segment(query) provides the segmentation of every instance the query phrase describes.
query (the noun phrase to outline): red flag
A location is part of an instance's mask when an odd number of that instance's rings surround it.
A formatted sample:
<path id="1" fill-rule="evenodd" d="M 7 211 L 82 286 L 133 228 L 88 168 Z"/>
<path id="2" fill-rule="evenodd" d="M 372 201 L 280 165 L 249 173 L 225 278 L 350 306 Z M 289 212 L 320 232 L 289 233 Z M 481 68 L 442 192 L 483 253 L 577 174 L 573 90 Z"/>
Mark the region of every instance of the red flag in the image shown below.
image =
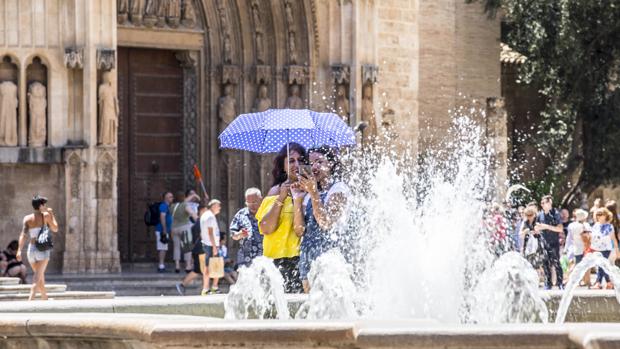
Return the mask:
<path id="1" fill-rule="evenodd" d="M 200 171 L 197 165 L 196 164 L 193 166 L 193 170 L 196 181 L 202 181 L 202 176 Z"/>

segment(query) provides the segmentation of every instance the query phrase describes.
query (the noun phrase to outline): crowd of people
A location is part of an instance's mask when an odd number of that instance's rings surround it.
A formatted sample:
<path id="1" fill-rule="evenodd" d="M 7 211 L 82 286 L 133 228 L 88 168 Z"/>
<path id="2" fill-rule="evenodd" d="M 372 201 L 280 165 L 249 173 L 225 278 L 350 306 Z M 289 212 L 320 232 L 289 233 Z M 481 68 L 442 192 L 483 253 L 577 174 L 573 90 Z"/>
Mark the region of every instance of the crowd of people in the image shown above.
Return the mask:
<path id="1" fill-rule="evenodd" d="M 495 250 L 501 253 L 511 250 L 515 250 L 522 254 L 539 273 L 545 289 L 557 288 L 563 289 L 568 279 L 566 274 L 570 274 L 574 268 L 586 255 L 597 252 L 612 262 L 620 261 L 620 255 L 618 234 L 620 225 L 616 202 L 610 199 L 603 206 L 601 198 L 595 200 L 591 208 L 576 208 L 571 212 L 565 208 L 554 208 L 552 196 L 544 196 L 540 202 L 540 208 L 536 201 L 512 210 L 507 210 L 496 204 L 492 217 L 488 221 L 488 226 L 492 226 Z M 596 289 L 614 289 L 609 277 L 602 268 L 598 268 L 595 279 L 591 281 L 591 274 L 587 273 L 580 282 L 581 286 Z"/>
<path id="2" fill-rule="evenodd" d="M 286 292 L 308 292 L 311 286 L 307 277 L 312 262 L 325 252 L 338 246 L 338 222 L 344 217 L 349 189 L 341 180 L 341 166 L 336 149 L 324 146 L 307 150 L 299 144 L 292 143 L 287 147 L 283 147 L 274 160 L 273 183 L 265 198 L 257 187 L 245 190 L 245 206 L 233 216 L 228 231 L 231 239 L 238 242 L 239 248 L 235 259 L 229 258 L 225 243 L 227 234 L 220 232 L 217 216 L 221 210 L 221 202 L 215 198 L 202 205 L 200 197 L 192 190 L 173 196 L 171 192 L 164 193 L 158 208 L 159 221 L 155 228 L 159 261 L 158 272 L 165 272 L 164 260 L 171 240 L 173 244 L 173 258 L 175 262 L 175 272 L 180 272 L 181 256 L 185 262 L 186 277 L 175 286 L 179 294 L 184 295 L 189 284 L 202 275 L 202 295 L 219 293 L 219 279 L 224 278 L 231 284 L 235 282 L 238 268 L 250 265 L 257 256 L 265 256 L 271 259 L 282 274 Z"/>

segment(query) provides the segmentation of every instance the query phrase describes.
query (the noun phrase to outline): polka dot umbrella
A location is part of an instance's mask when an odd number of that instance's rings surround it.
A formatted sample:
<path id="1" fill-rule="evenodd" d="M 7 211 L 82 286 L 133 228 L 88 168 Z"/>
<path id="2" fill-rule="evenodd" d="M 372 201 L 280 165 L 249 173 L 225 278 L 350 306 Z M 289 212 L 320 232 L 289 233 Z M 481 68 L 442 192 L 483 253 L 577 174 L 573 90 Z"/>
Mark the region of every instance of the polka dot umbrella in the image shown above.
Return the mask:
<path id="1" fill-rule="evenodd" d="M 283 146 L 293 142 L 299 143 L 306 148 L 325 145 L 333 147 L 352 146 L 356 144 L 354 131 L 337 115 L 333 113 L 323 113 L 305 109 L 270 109 L 265 112 L 240 114 L 219 136 L 222 148 L 237 149 L 260 153 L 278 152 Z"/>

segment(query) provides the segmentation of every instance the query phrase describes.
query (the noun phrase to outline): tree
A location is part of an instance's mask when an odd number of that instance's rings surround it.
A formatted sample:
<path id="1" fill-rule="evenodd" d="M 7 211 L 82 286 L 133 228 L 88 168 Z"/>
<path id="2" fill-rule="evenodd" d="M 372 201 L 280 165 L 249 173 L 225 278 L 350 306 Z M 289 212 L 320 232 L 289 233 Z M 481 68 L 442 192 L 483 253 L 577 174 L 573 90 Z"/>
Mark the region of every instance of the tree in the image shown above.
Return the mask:
<path id="1" fill-rule="evenodd" d="M 542 121 L 535 139 L 552 164 L 546 176 L 555 180 L 555 195 L 562 197 L 564 204 L 570 204 L 578 190 L 588 191 L 596 186 L 620 180 L 620 157 L 613 152 L 620 151 L 620 92 L 618 88 L 620 69 L 620 3 L 616 0 L 482 0 L 485 10 L 492 17 L 499 10 L 503 15 L 508 28 L 508 45 L 528 58 L 519 71 L 521 81 L 541 86 L 540 93 L 547 98 L 547 106 L 542 115 Z M 480 0 L 464 0 L 468 2 L 476 2 Z"/>

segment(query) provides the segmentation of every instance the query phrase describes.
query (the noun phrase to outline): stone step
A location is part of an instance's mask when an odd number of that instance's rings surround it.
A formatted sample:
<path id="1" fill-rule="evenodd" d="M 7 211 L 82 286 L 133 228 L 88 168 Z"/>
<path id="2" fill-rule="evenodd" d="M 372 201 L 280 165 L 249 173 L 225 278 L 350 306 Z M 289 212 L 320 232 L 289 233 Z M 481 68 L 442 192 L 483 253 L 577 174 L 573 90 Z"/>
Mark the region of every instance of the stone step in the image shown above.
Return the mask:
<path id="1" fill-rule="evenodd" d="M 7 285 L 15 285 L 19 284 L 19 278 L 11 277 L 0 277 L 0 286 Z"/>
<path id="2" fill-rule="evenodd" d="M 13 294 L 24 294 L 28 295 L 31 289 L 31 284 L 25 284 L 19 285 L 4 285 L 0 286 L 0 295 Z M 46 284 L 46 292 L 53 292 L 57 293 L 60 292 L 65 292 L 67 288 L 67 285 L 61 284 Z"/>
<path id="3" fill-rule="evenodd" d="M 65 292 L 48 292 L 47 295 L 50 300 L 56 300 L 61 299 L 65 300 L 80 299 L 111 299 L 115 297 L 115 292 L 95 292 L 73 291 L 67 291 Z M 0 294 L 0 302 L 5 301 L 23 301 L 28 299 L 29 294 L 25 293 L 15 293 L 11 294 Z M 35 299 L 40 299 L 40 295 L 38 292 Z"/>

